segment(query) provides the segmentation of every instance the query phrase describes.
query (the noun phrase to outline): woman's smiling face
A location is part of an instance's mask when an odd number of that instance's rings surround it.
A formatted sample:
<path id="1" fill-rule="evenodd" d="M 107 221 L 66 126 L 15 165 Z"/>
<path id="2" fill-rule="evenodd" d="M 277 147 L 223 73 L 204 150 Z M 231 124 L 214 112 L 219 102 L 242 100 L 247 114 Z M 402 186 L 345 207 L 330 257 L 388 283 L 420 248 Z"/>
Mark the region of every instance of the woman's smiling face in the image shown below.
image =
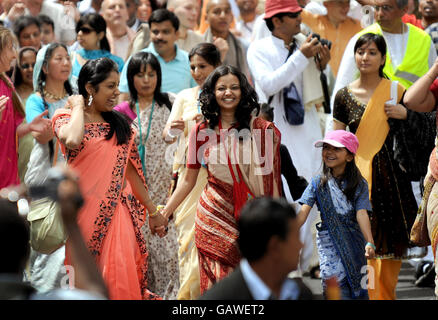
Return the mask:
<path id="1" fill-rule="evenodd" d="M 241 90 L 239 78 L 234 75 L 230 73 L 219 78 L 216 83 L 215 88 L 215 94 L 216 100 L 221 110 L 231 110 L 235 111 L 241 99 Z"/>
<path id="2" fill-rule="evenodd" d="M 118 88 L 119 84 L 119 73 L 113 70 L 105 80 L 98 84 L 98 91 L 92 90 L 93 101 L 93 105 L 96 111 L 102 112 L 106 112 L 111 111 L 118 101 L 118 96 L 121 94 Z"/>

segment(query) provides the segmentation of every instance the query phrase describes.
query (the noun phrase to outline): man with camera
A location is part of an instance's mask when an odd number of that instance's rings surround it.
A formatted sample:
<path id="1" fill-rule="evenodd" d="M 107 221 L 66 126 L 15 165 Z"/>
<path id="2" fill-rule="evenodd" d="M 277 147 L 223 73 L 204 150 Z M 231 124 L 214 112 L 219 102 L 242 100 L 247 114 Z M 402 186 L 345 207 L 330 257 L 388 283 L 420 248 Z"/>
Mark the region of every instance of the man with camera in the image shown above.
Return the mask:
<path id="1" fill-rule="evenodd" d="M 300 13 L 302 9 L 295 0 L 267 0 L 265 6 L 265 19 L 267 26 L 271 32 L 270 36 L 254 41 L 249 47 L 247 56 L 250 69 L 255 84 L 255 88 L 261 102 L 268 102 L 274 109 L 275 124 L 282 134 L 282 143 L 287 147 L 299 174 L 309 181 L 313 175 L 317 173 L 321 163 L 321 154 L 313 147 L 313 142 L 322 138 L 317 110 L 315 106 L 324 100 L 320 79 L 320 74 L 330 59 L 330 52 L 327 45 L 322 45 L 316 37 L 310 36 L 306 37 L 300 33 L 301 21 Z M 316 214 L 316 209 L 305 227 L 301 229 L 304 248 L 301 257 L 301 268 L 305 270 L 312 254 L 313 242 L 309 228 Z M 292 202 L 287 184 L 283 182 L 285 195 Z M 319 64 L 314 60 L 318 58 Z"/>
<path id="2" fill-rule="evenodd" d="M 359 21 L 348 17 L 348 13 L 350 8 L 350 0 L 323 0 L 323 4 L 327 10 L 327 14 L 325 15 L 314 14 L 304 9 L 301 15 L 302 15 L 302 21 L 314 32 L 329 40 L 334 44 L 330 51 L 331 57 L 329 64 L 334 76 L 336 77 L 340 62 L 341 62 L 342 56 L 350 38 L 362 29 Z"/>

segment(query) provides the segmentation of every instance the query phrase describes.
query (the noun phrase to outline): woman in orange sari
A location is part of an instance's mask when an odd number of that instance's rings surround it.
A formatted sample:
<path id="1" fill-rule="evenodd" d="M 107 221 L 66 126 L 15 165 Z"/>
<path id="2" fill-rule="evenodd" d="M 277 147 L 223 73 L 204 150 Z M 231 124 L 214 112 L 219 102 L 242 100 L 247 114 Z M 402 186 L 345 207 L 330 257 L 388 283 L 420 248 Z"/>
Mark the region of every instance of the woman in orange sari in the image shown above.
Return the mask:
<path id="1" fill-rule="evenodd" d="M 202 294 L 216 282 L 228 275 L 238 264 L 241 257 L 236 241 L 238 236 L 237 222 L 241 208 L 250 197 L 266 196 L 279 197 L 281 188 L 279 146 L 281 134 L 272 123 L 254 116 L 253 111 L 260 112 L 256 93 L 242 73 L 232 66 L 221 66 L 211 73 L 205 81 L 199 98 L 201 110 L 206 120 L 193 127 L 189 136 L 187 156 L 187 172 L 162 211 L 163 215 L 168 218 L 192 190 L 196 182 L 201 166 L 206 166 L 208 175 L 207 183 L 199 199 L 195 221 L 195 241 L 198 252 L 200 275 L 200 293 Z"/>
<path id="2" fill-rule="evenodd" d="M 144 180 L 139 155 L 134 140 L 135 136 L 123 116 L 112 110 L 120 93 L 118 89 L 119 77 L 117 65 L 107 57 L 95 60 L 89 60 L 81 69 L 78 80 L 78 88 L 80 95 L 71 96 L 67 103 L 67 109 L 59 109 L 53 118 L 53 126 L 69 165 L 81 175 L 81 191 L 85 196 L 85 204 L 78 216 L 78 222 L 89 249 L 96 260 L 108 288 L 111 299 L 155 299 L 160 298 L 147 290 L 147 252 L 146 243 L 141 230 L 145 220 L 144 209 L 148 210 L 150 227 L 153 233 L 159 229 L 160 236 L 164 236 L 164 228 L 158 228 L 166 222 L 150 199 Z M 76 265 L 71 259 L 68 240 L 66 246 L 66 265 Z"/>

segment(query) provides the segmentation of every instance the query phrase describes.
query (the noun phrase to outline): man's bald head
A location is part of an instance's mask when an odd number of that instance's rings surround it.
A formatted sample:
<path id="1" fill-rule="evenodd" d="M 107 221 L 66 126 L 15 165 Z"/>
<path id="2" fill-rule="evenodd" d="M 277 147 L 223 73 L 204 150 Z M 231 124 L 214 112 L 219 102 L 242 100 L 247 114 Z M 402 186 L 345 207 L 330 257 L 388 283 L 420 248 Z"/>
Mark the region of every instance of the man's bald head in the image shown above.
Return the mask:
<path id="1" fill-rule="evenodd" d="M 231 6 L 228 0 L 210 0 L 207 5 L 206 12 L 209 12 L 211 8 L 217 5 L 221 4 L 225 4 L 225 3 L 229 5 L 230 6 Z"/>

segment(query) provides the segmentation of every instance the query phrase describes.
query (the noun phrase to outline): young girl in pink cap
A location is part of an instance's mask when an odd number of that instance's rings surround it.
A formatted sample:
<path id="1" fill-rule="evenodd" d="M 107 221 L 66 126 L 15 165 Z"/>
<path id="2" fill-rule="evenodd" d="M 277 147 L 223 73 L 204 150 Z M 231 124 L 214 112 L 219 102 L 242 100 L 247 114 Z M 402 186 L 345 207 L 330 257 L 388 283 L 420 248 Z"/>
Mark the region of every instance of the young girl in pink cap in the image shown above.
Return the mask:
<path id="1" fill-rule="evenodd" d="M 367 183 L 356 166 L 354 159 L 359 143 L 357 137 L 353 134 L 344 130 L 336 130 L 328 133 L 324 139 L 316 142 L 314 147 L 322 147 L 323 169 L 322 173 L 313 178 L 298 202 L 302 205 L 298 217 L 298 221 L 300 225 L 304 224 L 312 207 L 316 203 L 321 215 L 321 223 L 317 223 L 317 243 L 324 296 L 326 296 L 327 280 L 335 277 L 341 290 L 342 299 L 368 299 L 366 276 L 367 259 L 373 258 L 375 254 L 375 248 L 368 215 L 368 211 L 372 210 L 370 202 Z"/>

